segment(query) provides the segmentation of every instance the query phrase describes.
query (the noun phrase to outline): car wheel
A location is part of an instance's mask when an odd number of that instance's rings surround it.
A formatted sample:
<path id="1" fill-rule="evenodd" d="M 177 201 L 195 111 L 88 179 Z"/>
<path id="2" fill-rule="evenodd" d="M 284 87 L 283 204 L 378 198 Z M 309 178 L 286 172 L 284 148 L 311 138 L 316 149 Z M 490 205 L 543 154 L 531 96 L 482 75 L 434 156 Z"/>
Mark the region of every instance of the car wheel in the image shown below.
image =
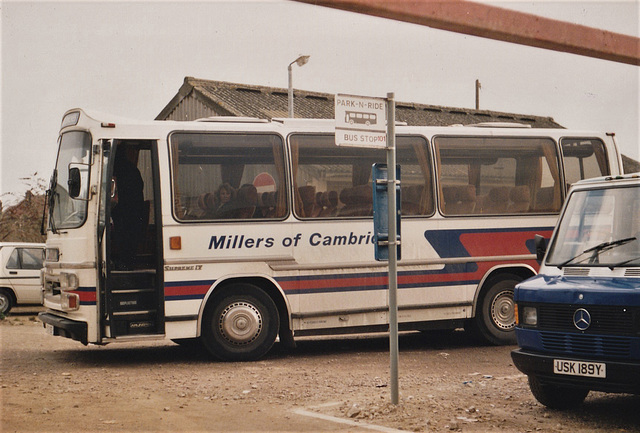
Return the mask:
<path id="1" fill-rule="evenodd" d="M 13 299 L 13 298 L 9 292 L 5 289 L 0 289 L 0 314 L 6 314 L 10 311 L 14 304 Z"/>

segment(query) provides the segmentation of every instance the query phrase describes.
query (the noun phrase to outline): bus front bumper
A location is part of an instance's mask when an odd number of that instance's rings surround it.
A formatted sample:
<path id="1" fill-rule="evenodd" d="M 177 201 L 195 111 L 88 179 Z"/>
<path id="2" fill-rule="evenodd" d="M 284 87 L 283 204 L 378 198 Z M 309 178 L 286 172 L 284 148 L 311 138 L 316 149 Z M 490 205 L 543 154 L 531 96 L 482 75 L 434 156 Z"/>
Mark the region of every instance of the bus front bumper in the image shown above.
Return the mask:
<path id="1" fill-rule="evenodd" d="M 39 314 L 38 316 L 43 325 L 52 335 L 66 337 L 80 342 L 85 345 L 88 345 L 88 328 L 86 323 L 72 320 L 54 315 L 54 314 L 44 312 Z"/>
<path id="2" fill-rule="evenodd" d="M 612 393 L 621 393 L 640 394 L 640 362 L 633 360 L 625 362 L 619 361 L 581 359 L 558 355 L 547 355 L 519 349 L 510 352 L 512 359 L 517 369 L 528 376 L 535 376 L 541 384 L 564 387 L 574 387 Z M 606 378 L 601 378 L 560 374 L 554 373 L 554 363 L 557 360 L 606 363 Z"/>

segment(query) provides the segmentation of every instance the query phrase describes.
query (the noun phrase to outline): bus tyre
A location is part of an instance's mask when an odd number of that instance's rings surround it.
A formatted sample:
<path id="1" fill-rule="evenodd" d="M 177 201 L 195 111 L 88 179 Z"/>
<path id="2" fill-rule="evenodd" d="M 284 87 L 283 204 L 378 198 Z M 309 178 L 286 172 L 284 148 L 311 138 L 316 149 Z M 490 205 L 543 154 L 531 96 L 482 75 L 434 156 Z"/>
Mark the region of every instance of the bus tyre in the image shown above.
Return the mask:
<path id="1" fill-rule="evenodd" d="M 508 345 L 516 343 L 515 330 L 515 306 L 513 298 L 515 285 L 523 280 L 517 276 L 512 274 L 506 274 L 493 278 L 487 282 L 488 289 L 482 294 L 476 309 L 476 315 L 472 323 L 474 333 L 489 343 L 497 345 Z"/>
<path id="2" fill-rule="evenodd" d="M 529 386 L 532 393 L 538 402 L 552 409 L 567 409 L 579 406 L 585 399 L 589 392 L 588 389 L 566 387 L 543 384 L 534 376 L 528 376 Z"/>
<path id="3" fill-rule="evenodd" d="M 172 343 L 173 342 L 184 348 L 189 349 L 197 349 L 203 347 L 199 338 L 182 338 L 180 339 L 172 339 Z"/>
<path id="4" fill-rule="evenodd" d="M 202 341 L 207 350 L 218 359 L 225 361 L 248 361 L 257 360 L 268 352 L 275 342 L 279 327 L 279 317 L 276 305 L 268 295 L 255 285 L 243 283 L 232 285 L 213 297 L 205 311 L 202 323 Z"/>
<path id="5" fill-rule="evenodd" d="M 10 293 L 5 289 L 0 289 L 0 315 L 5 315 L 10 311 L 13 306 L 13 299 Z"/>

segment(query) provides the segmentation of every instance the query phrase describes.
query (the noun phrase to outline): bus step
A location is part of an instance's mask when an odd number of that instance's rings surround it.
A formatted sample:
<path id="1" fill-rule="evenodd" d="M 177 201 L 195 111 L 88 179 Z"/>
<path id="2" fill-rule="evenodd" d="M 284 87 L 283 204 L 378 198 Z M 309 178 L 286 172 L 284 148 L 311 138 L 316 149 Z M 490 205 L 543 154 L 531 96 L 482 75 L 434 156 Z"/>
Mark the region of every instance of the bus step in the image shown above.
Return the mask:
<path id="1" fill-rule="evenodd" d="M 111 290 L 128 289 L 150 288 L 155 286 L 156 277 L 155 272 L 137 271 L 115 271 L 111 273 L 110 286 Z"/>
<path id="2" fill-rule="evenodd" d="M 127 294 L 140 293 L 155 293 L 155 289 L 151 288 L 147 288 L 149 289 L 118 289 L 112 290 L 112 294 L 117 295 Z"/>
<path id="3" fill-rule="evenodd" d="M 149 317 L 145 318 L 129 318 L 125 320 L 120 318 L 118 320 L 114 320 L 110 325 L 114 336 L 136 335 L 143 334 L 155 334 L 159 332 L 157 320 L 153 317 Z"/>
<path id="4" fill-rule="evenodd" d="M 152 315 L 156 313 L 156 310 L 133 310 L 129 311 L 123 311 L 113 312 L 112 314 L 115 320 L 117 317 L 118 319 L 135 317 L 137 316 L 148 315 L 146 316 Z"/>
<path id="5" fill-rule="evenodd" d="M 112 292 L 112 298 L 111 303 L 114 314 L 123 312 L 156 310 L 157 306 L 157 300 L 155 294 L 155 290 L 143 289 L 127 289 L 116 292 Z"/>

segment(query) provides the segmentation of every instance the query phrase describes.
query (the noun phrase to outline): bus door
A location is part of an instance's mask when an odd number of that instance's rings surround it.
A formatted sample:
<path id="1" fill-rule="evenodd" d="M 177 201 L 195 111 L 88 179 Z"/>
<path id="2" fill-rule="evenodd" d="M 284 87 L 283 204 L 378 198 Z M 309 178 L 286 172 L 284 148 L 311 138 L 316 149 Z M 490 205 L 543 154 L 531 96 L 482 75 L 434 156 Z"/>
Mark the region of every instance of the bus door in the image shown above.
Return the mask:
<path id="1" fill-rule="evenodd" d="M 162 266 L 161 219 L 159 187 L 159 175 L 157 151 L 157 142 L 153 140 L 112 140 L 103 144 L 103 199 L 101 209 L 104 223 L 100 226 L 101 256 L 101 332 L 103 337 L 112 338 L 137 335 L 164 335 L 164 300 Z"/>

